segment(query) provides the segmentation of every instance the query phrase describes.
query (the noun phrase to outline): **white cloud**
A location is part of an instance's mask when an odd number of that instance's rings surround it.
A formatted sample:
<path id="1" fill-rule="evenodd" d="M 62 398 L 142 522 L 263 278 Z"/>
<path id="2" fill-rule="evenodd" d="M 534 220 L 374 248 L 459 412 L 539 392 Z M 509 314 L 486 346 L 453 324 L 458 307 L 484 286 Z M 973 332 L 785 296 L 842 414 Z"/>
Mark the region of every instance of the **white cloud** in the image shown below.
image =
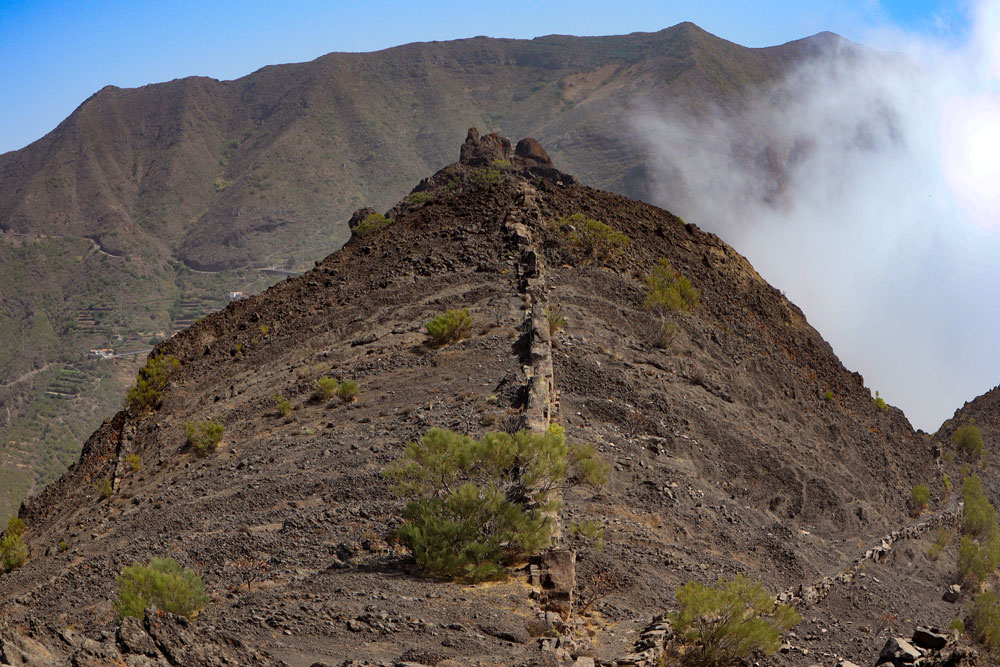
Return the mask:
<path id="1" fill-rule="evenodd" d="M 656 202 L 719 235 L 748 257 L 764 277 L 799 304 L 849 368 L 862 372 L 868 385 L 904 410 L 914 425 L 932 431 L 961 404 L 1000 383 L 1000 348 L 993 340 L 1000 329 L 1000 302 L 993 293 L 1000 282 L 1000 1 L 979 5 L 970 43 L 950 48 L 894 30 L 880 30 L 880 46 L 895 46 L 896 54 L 841 47 L 805 64 L 750 104 L 748 113 L 735 119 L 721 112 L 694 119 L 675 108 L 645 109 L 633 123 L 649 147 Z"/>

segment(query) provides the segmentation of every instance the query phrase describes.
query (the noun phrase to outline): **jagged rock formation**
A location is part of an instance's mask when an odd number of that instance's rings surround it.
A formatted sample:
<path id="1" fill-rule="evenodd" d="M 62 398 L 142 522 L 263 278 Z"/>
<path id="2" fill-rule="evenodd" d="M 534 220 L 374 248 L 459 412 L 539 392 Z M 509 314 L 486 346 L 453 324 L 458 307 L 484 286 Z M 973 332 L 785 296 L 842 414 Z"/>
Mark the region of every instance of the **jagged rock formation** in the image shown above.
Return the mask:
<path id="1" fill-rule="evenodd" d="M 670 607 L 677 584 L 746 572 L 776 592 L 811 585 L 849 567 L 861 571 L 804 603 L 803 648 L 777 657 L 782 664 L 810 664 L 818 653 L 862 663 L 875 659 L 881 646 L 857 645 L 860 628 L 884 614 L 909 614 L 920 624 L 937 627 L 953 608 L 928 583 L 945 565 L 915 565 L 898 544 L 857 568 L 865 547 L 884 537 L 927 539 L 923 524 L 908 517 L 909 488 L 938 474 L 929 443 L 916 435 L 898 410 L 877 410 L 859 374 L 848 372 L 802 314 L 722 240 L 655 207 L 585 187 L 556 169 L 537 143 L 469 132 L 458 161 L 425 180 L 387 214 L 393 224 L 351 241 L 308 272 L 214 314 L 155 348 L 181 360 L 156 411 L 146 417 L 120 412 L 91 437 L 80 460 L 65 476 L 21 508 L 32 559 L 0 580 L 0 636 L 19 651 L 83 662 L 88 652 L 127 658 L 151 646 L 135 623 L 115 635 L 115 577 L 127 564 L 171 555 L 203 576 L 213 601 L 188 628 L 191 664 L 246 660 L 250 647 L 273 664 L 447 664 L 500 661 L 506 664 L 621 660 L 633 650 L 649 620 Z M 422 578 L 391 536 L 403 506 L 379 472 L 410 442 L 437 425 L 475 434 L 503 426 L 543 428 L 551 419 L 564 425 L 569 439 L 593 442 L 612 466 L 610 484 L 598 494 L 574 488 L 565 492 L 562 525 L 593 519 L 607 527 L 601 551 L 564 530 L 557 546 L 574 551 L 557 575 L 529 567 L 505 583 L 471 588 Z M 665 348 L 659 321 L 644 308 L 644 275 L 663 257 L 702 292 L 700 309 L 668 316 L 676 331 Z M 619 257 L 594 255 L 573 241 L 575 213 L 604 222 L 632 239 Z M 428 346 L 423 325 L 446 308 L 470 308 L 476 325 L 469 338 L 440 349 Z M 217 452 L 198 458 L 186 448 L 183 423 L 212 418 L 227 429 Z M 319 402 L 311 398 L 318 377 L 357 380 L 362 390 L 355 403 Z M 574 583 L 581 591 L 604 575 L 614 586 L 585 618 L 572 605 Z M 160 657 L 176 665 L 158 631 L 142 626 Z M 545 310 L 559 307 L 567 326 L 552 335 Z M 114 493 L 102 501 L 93 483 L 108 478 Z M 290 399 L 294 410 L 282 418 L 274 395 Z M 78 643 L 59 638 L 66 626 L 77 627 Z M 124 463 L 129 454 L 143 459 L 137 473 Z"/>

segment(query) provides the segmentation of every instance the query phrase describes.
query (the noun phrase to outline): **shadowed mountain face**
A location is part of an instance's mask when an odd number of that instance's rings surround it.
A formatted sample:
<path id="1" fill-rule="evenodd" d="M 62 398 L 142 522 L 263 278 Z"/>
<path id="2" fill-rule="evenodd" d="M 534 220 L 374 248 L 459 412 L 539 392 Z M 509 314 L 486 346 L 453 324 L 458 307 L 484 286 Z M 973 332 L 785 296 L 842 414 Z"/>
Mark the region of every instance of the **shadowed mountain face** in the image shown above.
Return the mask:
<path id="1" fill-rule="evenodd" d="M 0 361 L 0 518 L 11 512 L 24 494 L 55 478 L 76 455 L 79 441 L 113 410 L 137 362 L 155 342 L 225 304 L 229 292 L 256 293 L 275 281 L 260 268 L 301 271 L 348 239 L 347 217 L 363 204 L 383 210 L 403 196 L 418 179 L 452 161 L 450 150 L 470 124 L 539 138 L 560 165 L 588 184 L 647 200 L 649 182 L 643 149 L 623 121 L 633 109 L 664 104 L 694 112 L 717 107 L 735 116 L 760 87 L 781 78 L 791 67 L 844 41 L 826 34 L 768 49 L 749 49 L 721 40 L 687 22 L 656 33 L 586 38 L 551 36 L 527 41 L 482 38 L 408 45 L 375 53 L 331 54 L 308 63 L 268 67 L 236 81 L 190 78 L 126 90 L 108 87 L 96 93 L 48 135 L 24 149 L 0 156 L 0 333 L 5 344 Z M 89 349 L 113 348 L 115 361 L 89 358 Z"/>
<path id="2" fill-rule="evenodd" d="M 873 662 L 878 649 L 856 643 L 861 627 L 888 613 L 942 625 L 954 608 L 940 601 L 933 577 L 945 578 L 944 566 L 871 561 L 867 573 L 894 592 L 870 603 L 866 580 L 833 585 L 823 603 L 808 597 L 810 583 L 850 570 L 865 548 L 909 521 L 906 500 L 912 485 L 938 475 L 931 452 L 898 410 L 875 407 L 859 375 L 847 371 L 802 314 L 725 243 L 659 208 L 584 186 L 554 168 L 538 145 L 522 141 L 516 155 L 501 137 L 469 135 L 460 161 L 441 170 L 390 211 L 392 224 L 354 239 L 308 272 L 217 312 L 156 347 L 180 362 L 153 414 L 119 413 L 92 436 L 70 472 L 21 509 L 32 559 L 0 580 L 0 635 L 7 655 L 91 665 L 143 652 L 151 664 L 215 664 L 224 658 L 241 663 L 305 665 L 356 660 L 358 664 L 551 664 L 554 655 L 591 654 L 608 661 L 632 653 L 649 618 L 670 607 L 677 584 L 745 572 L 805 604 L 832 605 L 807 622 L 808 650 L 777 657 L 782 665 L 807 665 L 819 651 Z M 523 569 L 505 583 L 470 588 L 420 577 L 392 536 L 404 507 L 379 472 L 402 455 L 405 445 L 435 426 L 479 435 L 517 416 L 563 424 L 570 441 L 591 441 L 611 466 L 610 481 L 600 492 L 572 489 L 565 492 L 562 522 L 598 521 L 606 530 L 602 550 L 565 534 L 559 545 L 576 549 L 580 587 L 604 572 L 618 582 L 591 614 L 554 627 L 541 618 Z M 212 601 L 192 624 L 157 616 L 114 632 L 115 577 L 125 565 L 168 554 L 202 574 Z M 662 323 L 646 309 L 644 278 L 662 257 L 700 289 L 701 305 L 690 313 L 667 313 L 673 339 L 664 342 Z M 573 240 L 575 214 L 602 221 L 631 240 L 614 260 Z M 467 339 L 442 347 L 429 346 L 424 324 L 448 308 L 469 308 L 474 325 Z M 209 419 L 226 427 L 219 449 L 200 458 L 185 446 L 184 423 Z M 357 380 L 361 393 L 353 404 L 311 399 L 319 377 Z M 540 312 L 562 311 L 566 328 L 551 335 Z M 283 418 L 274 395 L 288 398 L 293 409 Z M 107 479 L 111 494 L 103 500 L 93 482 Z M 139 471 L 127 464 L 133 454 L 142 457 Z"/>

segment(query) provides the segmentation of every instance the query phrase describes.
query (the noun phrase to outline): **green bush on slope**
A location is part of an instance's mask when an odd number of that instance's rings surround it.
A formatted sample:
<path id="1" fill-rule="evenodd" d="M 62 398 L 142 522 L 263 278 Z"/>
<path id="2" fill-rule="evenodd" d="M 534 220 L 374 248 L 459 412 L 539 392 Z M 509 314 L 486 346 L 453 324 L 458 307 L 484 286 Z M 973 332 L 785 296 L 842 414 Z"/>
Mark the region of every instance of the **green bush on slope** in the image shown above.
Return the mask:
<path id="1" fill-rule="evenodd" d="M 395 482 L 398 494 L 411 498 L 404 511 L 404 523 L 397 532 L 400 541 L 409 548 L 421 569 L 428 574 L 473 582 L 506 577 L 504 565 L 541 550 L 550 542 L 552 515 L 559 508 L 556 491 L 574 482 L 600 484 L 606 479 L 607 467 L 597 460 L 592 449 L 568 448 L 562 428 L 554 425 L 545 434 L 492 432 L 478 440 L 446 429 L 430 429 L 419 442 L 410 442 L 403 459 L 385 470 L 384 475 Z"/>
<path id="2" fill-rule="evenodd" d="M 668 615 L 679 642 L 680 661 L 685 664 L 709 667 L 737 664 L 754 653 L 771 654 L 780 647 L 781 636 L 801 620 L 800 614 L 787 605 L 776 605 L 774 598 L 766 592 L 760 584 L 739 575 L 733 580 L 720 579 L 714 588 L 690 581 L 677 590 L 678 610 Z"/>
<path id="3" fill-rule="evenodd" d="M 183 569 L 175 560 L 168 558 L 154 558 L 145 566 L 138 564 L 125 568 L 117 579 L 118 589 L 118 598 L 114 605 L 120 617 L 131 616 L 140 619 L 144 618 L 146 608 L 150 607 L 192 619 L 204 608 L 208 601 L 202 580 L 190 569 Z"/>

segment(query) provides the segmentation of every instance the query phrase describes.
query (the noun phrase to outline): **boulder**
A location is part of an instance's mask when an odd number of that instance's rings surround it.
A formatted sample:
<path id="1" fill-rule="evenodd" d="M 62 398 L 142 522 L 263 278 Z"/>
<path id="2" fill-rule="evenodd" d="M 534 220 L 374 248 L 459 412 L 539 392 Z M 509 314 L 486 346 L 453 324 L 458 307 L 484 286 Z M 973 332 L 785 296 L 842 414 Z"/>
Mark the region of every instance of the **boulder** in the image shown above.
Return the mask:
<path id="1" fill-rule="evenodd" d="M 957 584 L 951 584 L 948 588 L 943 595 L 942 599 L 947 602 L 952 603 L 957 602 L 960 597 L 961 593 L 961 586 Z"/>
<path id="2" fill-rule="evenodd" d="M 568 620 L 572 610 L 572 595 L 575 585 L 575 551 L 553 549 L 541 555 L 539 564 L 541 573 L 540 579 L 542 590 L 540 601 L 543 610 L 559 614 L 564 622 Z"/>
<path id="3" fill-rule="evenodd" d="M 936 650 L 940 650 L 946 646 L 948 641 L 947 636 L 938 632 L 933 629 L 924 627 L 917 627 L 911 640 L 914 645 L 921 648 Z"/>
<path id="4" fill-rule="evenodd" d="M 525 137 L 518 142 L 515 148 L 515 155 L 520 158 L 526 161 L 530 161 L 534 164 L 542 166 L 552 166 L 552 160 L 536 139 L 529 137 Z"/>
<path id="5" fill-rule="evenodd" d="M 923 657 L 923 653 L 903 638 L 890 638 L 886 643 L 880 653 L 880 657 L 876 665 L 883 664 L 887 662 L 891 662 L 895 665 L 910 664 L 914 663 L 917 659 Z"/>
<path id="6" fill-rule="evenodd" d="M 509 160 L 513 153 L 510 140 L 495 133 L 490 133 L 480 138 L 477 128 L 470 128 L 468 132 L 467 137 L 460 150 L 460 162 L 467 165 L 480 167 L 489 166 L 496 160 Z"/>
<path id="7" fill-rule="evenodd" d="M 117 632 L 117 641 L 123 653 L 143 655 L 154 657 L 159 656 L 159 652 L 151 638 L 146 632 L 137 618 L 126 616 Z"/>

